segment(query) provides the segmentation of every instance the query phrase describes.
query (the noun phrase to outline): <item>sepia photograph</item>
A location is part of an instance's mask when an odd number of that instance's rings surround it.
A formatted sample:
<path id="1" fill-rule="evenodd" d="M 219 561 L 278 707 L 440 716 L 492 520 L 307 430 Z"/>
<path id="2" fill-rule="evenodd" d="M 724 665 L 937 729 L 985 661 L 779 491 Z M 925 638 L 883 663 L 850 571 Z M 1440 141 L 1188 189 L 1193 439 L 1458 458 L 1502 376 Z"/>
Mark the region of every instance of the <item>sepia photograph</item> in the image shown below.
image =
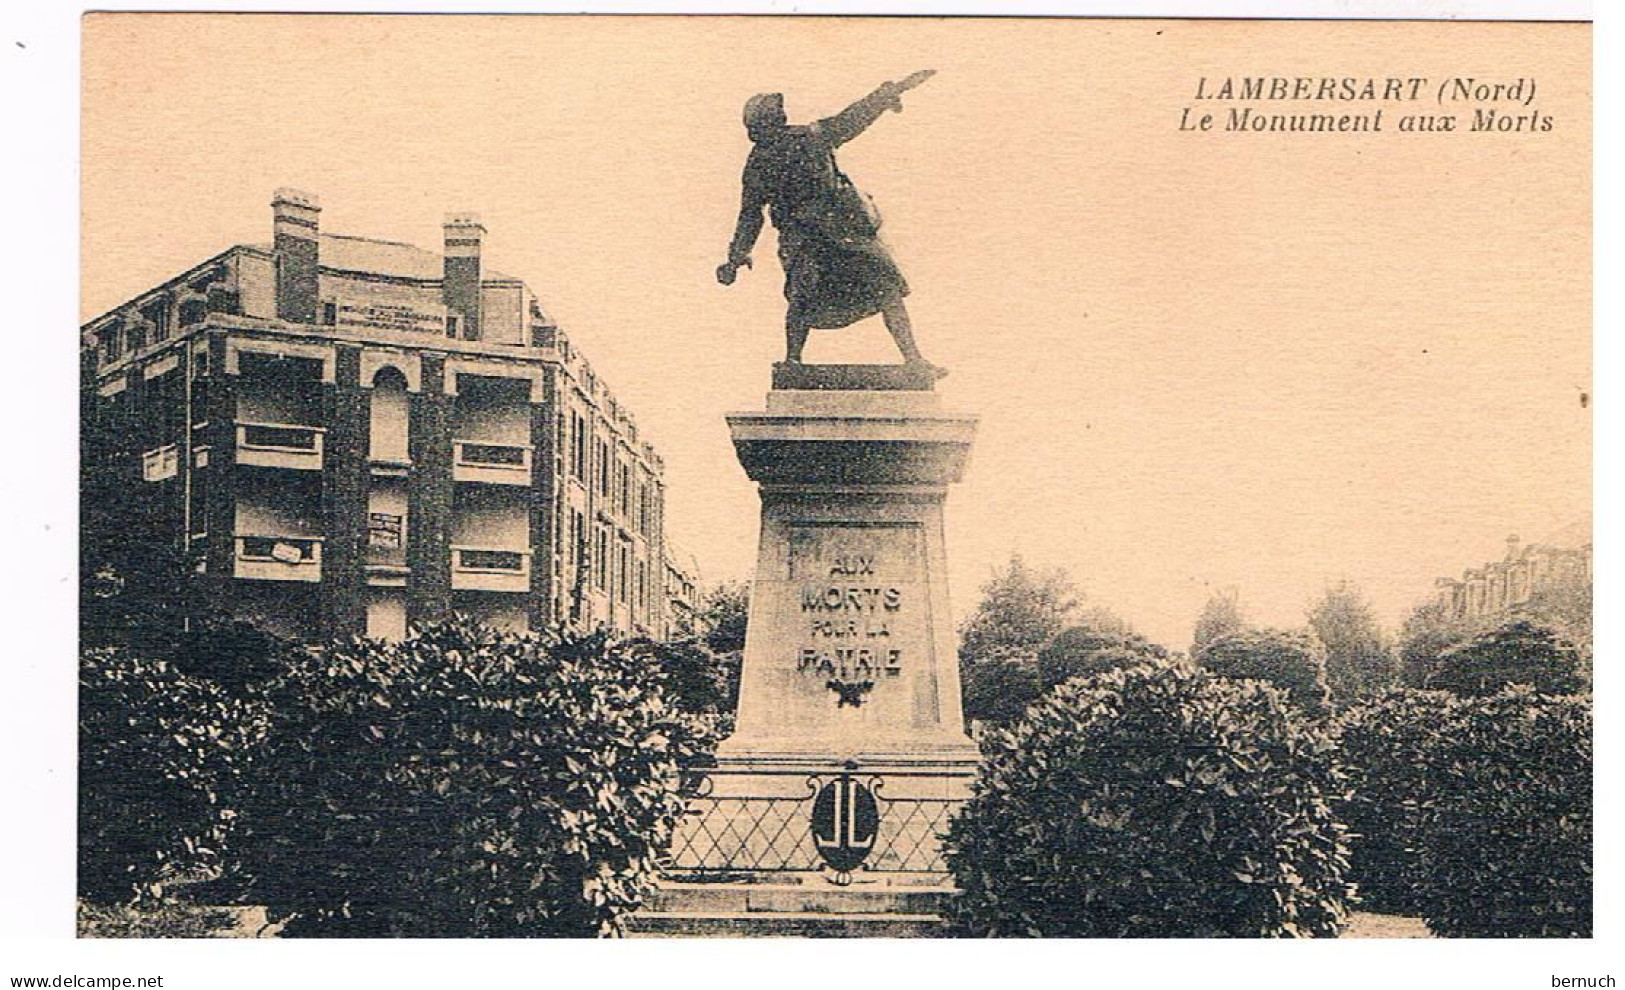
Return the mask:
<path id="1" fill-rule="evenodd" d="M 109 940 L 398 940 L 350 946 L 370 960 L 423 940 L 641 939 L 790 940 L 1058 940 L 1081 959 L 1109 940 L 1340 940 L 1339 968 L 1402 940 L 1463 960 L 1458 940 L 1597 940 L 1593 675 L 1593 59 L 1591 19 L 1195 17 L 299 12 L 97 10 L 78 20 L 77 388 L 48 398 L 77 429 L 57 650 L 41 663 L 74 682 L 49 718 L 67 732 L 72 886 L 49 901 L 86 952 Z M 1508 986 L 1612 986 L 1614 977 L 1555 947 Z M 117 983 L 24 982 L 15 986 L 180 986 L 125 966 Z M 65 326 L 28 345 L 68 361 Z"/>

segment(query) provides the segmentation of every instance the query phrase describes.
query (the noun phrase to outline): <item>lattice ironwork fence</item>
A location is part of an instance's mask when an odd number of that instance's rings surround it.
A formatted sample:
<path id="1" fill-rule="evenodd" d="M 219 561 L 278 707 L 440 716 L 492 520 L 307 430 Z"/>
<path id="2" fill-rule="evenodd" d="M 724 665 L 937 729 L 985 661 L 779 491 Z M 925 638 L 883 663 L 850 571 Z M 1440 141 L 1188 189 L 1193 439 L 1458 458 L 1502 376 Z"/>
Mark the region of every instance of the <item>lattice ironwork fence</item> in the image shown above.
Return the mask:
<path id="1" fill-rule="evenodd" d="M 947 871 L 941 852 L 941 838 L 964 799 L 935 796 L 895 796 L 888 793 L 888 782 L 902 783 L 895 778 L 931 778 L 929 773 L 817 773 L 711 769 L 690 773 L 687 783 L 687 813 L 671 848 L 670 869 L 703 873 L 754 872 L 816 872 L 826 868 L 813 836 L 814 802 L 825 785 L 840 779 L 860 782 L 872 795 L 879 814 L 872 847 L 859 870 L 871 873 L 927 873 Z M 739 783 L 763 786 L 764 793 L 737 793 Z"/>

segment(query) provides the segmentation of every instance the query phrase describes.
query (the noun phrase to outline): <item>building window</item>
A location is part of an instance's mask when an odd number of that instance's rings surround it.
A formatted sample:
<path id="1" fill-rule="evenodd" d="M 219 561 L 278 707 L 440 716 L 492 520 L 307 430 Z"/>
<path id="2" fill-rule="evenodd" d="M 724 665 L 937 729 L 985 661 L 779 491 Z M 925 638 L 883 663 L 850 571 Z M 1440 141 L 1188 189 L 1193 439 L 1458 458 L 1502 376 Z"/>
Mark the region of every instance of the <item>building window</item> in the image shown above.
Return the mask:
<path id="1" fill-rule="evenodd" d="M 448 313 L 446 317 L 445 332 L 448 338 L 455 339 L 459 336 L 460 322 L 460 315 Z"/>
<path id="2" fill-rule="evenodd" d="M 101 338 L 104 360 L 108 362 L 116 361 L 122 356 L 123 348 L 122 327 L 118 324 L 110 324 L 101 331 Z"/>
<path id="3" fill-rule="evenodd" d="M 208 312 L 208 303 L 206 299 L 196 298 L 185 302 L 180 306 L 179 322 L 182 327 L 190 326 L 203 322 Z M 161 340 L 167 337 L 167 328 L 160 324 L 154 338 Z"/>
<path id="4" fill-rule="evenodd" d="M 608 496 L 610 488 L 610 447 L 607 441 L 600 440 L 598 444 L 597 483 L 597 494 Z"/>
<path id="5" fill-rule="evenodd" d="M 640 530 L 646 538 L 653 539 L 656 530 L 655 521 L 656 516 L 655 499 L 656 487 L 650 482 L 646 482 L 642 487 L 641 502 L 639 514 L 639 520 Z"/>
<path id="6" fill-rule="evenodd" d="M 329 326 L 336 326 L 337 310 L 337 303 L 330 301 L 322 303 L 321 324 Z"/>
<path id="7" fill-rule="evenodd" d="M 570 416 L 571 426 L 571 472 L 573 477 L 585 484 L 587 477 L 587 455 L 589 442 L 584 418 L 578 411 L 572 411 Z"/>
<path id="8" fill-rule="evenodd" d="M 170 334 L 170 312 L 168 298 L 156 301 L 142 310 L 140 315 L 152 326 L 151 340 L 160 341 L 167 339 Z M 136 348 L 132 344 L 132 350 Z"/>
<path id="9" fill-rule="evenodd" d="M 373 512 L 369 514 L 368 547 L 379 549 L 399 549 L 403 547 L 404 519 L 401 515 Z"/>
<path id="10" fill-rule="evenodd" d="M 211 285 L 207 291 L 207 307 L 209 311 L 233 315 L 240 315 L 241 311 L 240 293 L 217 285 Z"/>
<path id="11" fill-rule="evenodd" d="M 148 482 L 156 482 L 175 477 L 178 472 L 178 447 L 173 444 L 144 452 L 142 459 L 143 479 Z"/>
<path id="12" fill-rule="evenodd" d="M 608 590 L 608 577 L 609 563 L 607 530 L 601 526 L 596 529 L 595 535 L 592 561 L 593 565 L 593 578 L 595 587 L 601 590 Z"/>

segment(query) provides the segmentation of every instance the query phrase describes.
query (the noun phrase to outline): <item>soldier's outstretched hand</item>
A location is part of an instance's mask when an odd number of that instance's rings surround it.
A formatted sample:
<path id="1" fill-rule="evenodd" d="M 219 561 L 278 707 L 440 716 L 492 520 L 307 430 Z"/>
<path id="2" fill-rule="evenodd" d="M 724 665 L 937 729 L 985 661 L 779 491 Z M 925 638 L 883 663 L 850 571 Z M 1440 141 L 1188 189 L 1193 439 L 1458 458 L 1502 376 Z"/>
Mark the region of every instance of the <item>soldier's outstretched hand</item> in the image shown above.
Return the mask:
<path id="1" fill-rule="evenodd" d="M 889 83 L 889 109 L 893 112 L 902 112 L 903 106 L 901 98 L 902 94 L 918 86 L 936 74 L 936 70 L 928 69 L 914 72 L 899 82 Z"/>
<path id="2" fill-rule="evenodd" d="M 935 75 L 937 70 L 931 69 L 924 69 L 913 73 L 897 84 L 899 92 L 905 92 L 918 86 Z"/>

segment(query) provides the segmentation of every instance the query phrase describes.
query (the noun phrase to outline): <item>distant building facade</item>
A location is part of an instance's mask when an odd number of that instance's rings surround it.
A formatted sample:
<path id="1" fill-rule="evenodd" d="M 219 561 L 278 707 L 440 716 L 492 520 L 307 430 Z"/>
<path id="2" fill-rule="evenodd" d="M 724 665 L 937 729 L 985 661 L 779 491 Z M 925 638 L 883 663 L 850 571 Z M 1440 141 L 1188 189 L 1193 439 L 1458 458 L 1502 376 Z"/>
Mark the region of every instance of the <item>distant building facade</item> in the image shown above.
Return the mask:
<path id="1" fill-rule="evenodd" d="M 506 629 L 570 628 L 658 636 L 669 627 L 662 459 L 524 283 L 483 266 L 484 227 L 474 215 L 447 216 L 441 253 L 401 243 L 321 232 L 318 201 L 296 190 L 279 190 L 273 200 L 273 242 L 232 247 L 83 326 L 83 459 L 115 482 L 96 496 L 127 507 L 128 539 L 171 541 L 184 565 L 175 587 L 192 608 L 233 615 L 307 642 L 355 633 L 398 640 L 412 624 L 459 612 Z"/>
<path id="2" fill-rule="evenodd" d="M 1435 583 L 1436 602 L 1451 618 L 1474 619 L 1509 612 L 1527 603 L 1543 590 L 1582 583 L 1589 585 L 1593 578 L 1593 555 L 1589 521 L 1571 526 L 1538 543 L 1523 544 L 1516 534 L 1506 539 L 1506 552 L 1503 559 L 1465 570 L 1460 579 L 1440 576 Z"/>
<path id="3" fill-rule="evenodd" d="M 666 605 L 669 622 L 666 639 L 676 639 L 696 635 L 699 631 L 701 606 L 698 567 L 692 557 L 668 545 L 668 551 L 664 560 Z"/>

